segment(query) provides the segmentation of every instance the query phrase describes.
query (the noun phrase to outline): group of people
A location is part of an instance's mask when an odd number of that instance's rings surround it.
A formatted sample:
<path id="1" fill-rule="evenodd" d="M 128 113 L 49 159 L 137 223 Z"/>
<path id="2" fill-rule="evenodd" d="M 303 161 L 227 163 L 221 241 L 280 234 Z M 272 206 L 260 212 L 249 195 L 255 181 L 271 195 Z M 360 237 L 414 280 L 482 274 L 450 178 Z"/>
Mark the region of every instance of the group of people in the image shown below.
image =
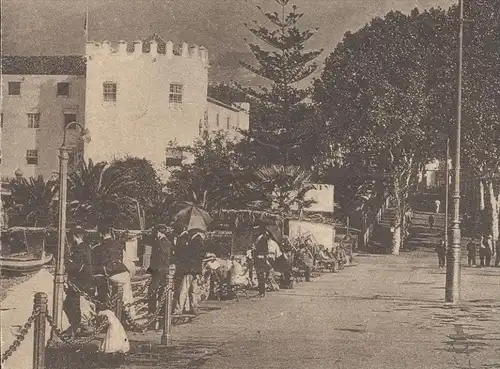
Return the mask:
<path id="1" fill-rule="evenodd" d="M 124 254 L 124 248 L 122 244 L 114 239 L 111 228 L 106 226 L 97 227 L 102 240 L 96 245 L 91 245 L 85 241 L 86 230 L 77 226 L 70 231 L 70 242 L 65 264 L 67 275 L 66 297 L 63 303 L 63 309 L 70 324 L 70 330 L 72 334 L 80 332 L 84 333 L 92 330 L 88 323 L 82 321 L 81 300 L 82 292 L 97 302 L 95 308 L 97 313 L 109 309 L 112 284 L 122 285 L 124 303 L 132 303 L 132 293 L 131 278 L 135 272 L 133 264 L 128 262 Z M 130 313 L 134 315 L 133 308 Z"/>
<path id="2" fill-rule="evenodd" d="M 477 250 L 477 244 L 476 240 L 472 239 L 470 241 L 467 245 L 468 265 L 469 267 L 476 266 L 476 259 L 478 255 L 480 262 L 480 267 L 490 267 L 491 265 L 492 257 L 495 257 L 494 265 L 499 268 L 500 264 L 500 241 L 494 242 L 491 234 L 481 237 L 479 241 L 479 250 Z"/>
<path id="3" fill-rule="evenodd" d="M 479 255 L 480 267 L 490 267 L 491 265 L 492 258 L 495 257 L 494 265 L 499 268 L 500 264 L 500 242 L 498 241 L 495 243 L 491 234 L 480 237 L 479 243 L 474 237 L 469 241 L 466 247 L 467 251 L 468 266 L 471 267 L 476 266 L 477 261 L 477 257 Z M 439 267 L 444 269 L 446 262 L 447 247 L 444 240 L 440 240 L 435 249 L 438 256 Z"/>
<path id="4" fill-rule="evenodd" d="M 305 280 L 310 281 L 312 273 L 314 267 L 322 263 L 325 264 L 330 263 L 332 270 L 336 271 L 343 268 L 347 260 L 347 258 L 343 247 L 338 247 L 336 251 L 330 250 L 320 245 L 315 245 L 310 237 L 298 242 L 295 246 L 286 236 L 279 242 L 277 236 L 271 227 L 262 224 L 257 226 L 257 237 L 250 250 L 247 251 L 246 258 L 246 263 L 249 275 L 249 280 L 253 282 L 253 274 L 255 269 L 259 296 L 264 297 L 266 293 L 266 289 L 273 291 L 282 288 L 292 288 L 294 281 L 294 271 L 303 270 Z"/>
<path id="5" fill-rule="evenodd" d="M 85 241 L 87 232 L 81 227 L 74 227 L 70 232 L 69 249 L 65 263 L 67 275 L 66 292 L 63 308 L 70 325 L 70 334 L 92 332 L 91 327 L 82 319 L 81 298 L 82 294 L 88 295 L 95 303 L 96 314 L 104 310 L 109 310 L 112 294 L 112 285 L 121 285 L 123 292 L 123 301 L 126 306 L 133 301 L 131 280 L 136 272 L 134 263 L 128 261 L 124 244 L 116 240 L 110 227 L 99 226 L 98 231 L 101 241 L 94 246 Z M 197 277 L 201 275 L 205 238 L 205 231 L 200 229 L 187 230 L 186 227 L 178 226 L 173 233 L 168 232 L 168 227 L 162 223 L 153 228 L 151 243 L 152 247 L 151 259 L 148 271 L 151 275 L 148 291 L 148 312 L 152 314 L 157 310 L 157 303 L 161 299 L 172 264 L 175 264 L 175 295 L 176 301 L 175 310 L 179 313 L 187 312 L 196 313 L 198 300 L 195 296 L 197 291 Z M 135 312 L 133 307 L 127 307 L 127 312 L 131 318 L 135 318 Z"/>
<path id="6" fill-rule="evenodd" d="M 158 304 L 164 294 L 169 273 L 174 273 L 174 314 L 197 314 L 199 301 L 208 295 L 204 290 L 207 278 L 217 269 L 220 275 L 224 274 L 234 283 L 240 283 L 244 279 L 252 286 L 253 277 L 256 273 L 259 296 L 265 296 L 266 289 L 275 290 L 282 288 L 292 288 L 296 270 L 304 271 L 305 281 L 310 281 L 313 268 L 322 263 L 332 263 L 332 270 L 342 269 L 347 260 L 344 249 L 340 247 L 334 252 L 314 243 L 310 238 L 296 244 L 281 236 L 267 224 L 259 223 L 255 228 L 253 245 L 243 260 L 230 260 L 224 268 L 224 259 L 217 259 L 206 247 L 206 229 L 187 229 L 185 225 L 175 224 L 172 232 L 165 224 L 159 224 L 154 227 L 148 244 L 152 246 L 150 262 L 147 271 L 151 276 L 148 291 L 148 311 L 149 315 L 164 311 Z M 71 334 L 92 332 L 92 328 L 82 317 L 81 300 L 82 292 L 97 302 L 95 307 L 96 313 L 109 310 L 113 292 L 112 285 L 122 285 L 123 300 L 130 318 L 134 318 L 136 312 L 128 303 L 133 302 L 131 279 L 136 272 L 134 263 L 128 261 L 124 244 L 116 240 L 110 227 L 99 226 L 100 242 L 92 246 L 86 240 L 86 231 L 80 227 L 74 227 L 70 232 L 70 245 L 65 264 L 67 273 L 66 296 L 63 307 L 69 321 Z M 162 314 L 158 316 L 161 322 Z"/>

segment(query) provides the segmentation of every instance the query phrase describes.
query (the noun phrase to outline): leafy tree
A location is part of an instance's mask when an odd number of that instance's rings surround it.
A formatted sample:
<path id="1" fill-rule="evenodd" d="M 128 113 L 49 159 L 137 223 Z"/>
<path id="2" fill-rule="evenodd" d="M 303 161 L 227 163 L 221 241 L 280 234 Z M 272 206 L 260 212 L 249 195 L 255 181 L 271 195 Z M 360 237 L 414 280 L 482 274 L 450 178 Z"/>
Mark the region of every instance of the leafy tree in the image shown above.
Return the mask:
<path id="1" fill-rule="evenodd" d="M 110 168 L 120 173 L 123 177 L 128 179 L 132 186 L 128 186 L 126 196 L 137 201 L 140 207 L 140 212 L 146 217 L 144 226 L 151 225 L 158 210 L 162 207 L 166 200 L 162 192 L 163 186 L 158 175 L 150 161 L 144 158 L 130 157 L 131 156 L 120 159 L 117 159 L 112 162 Z"/>
<path id="2" fill-rule="evenodd" d="M 284 164 L 301 164 L 310 167 L 311 161 L 310 148 L 315 147 L 320 131 L 316 126 L 317 122 L 314 118 L 312 107 L 304 100 L 310 96 L 310 89 L 297 87 L 299 83 L 308 77 L 315 71 L 317 66 L 313 61 L 322 51 L 304 51 L 306 42 L 313 36 L 316 30 L 299 30 L 298 23 L 303 14 L 297 12 L 297 6 L 293 5 L 289 8 L 289 0 L 273 0 L 279 11 L 265 12 L 261 7 L 257 7 L 274 28 L 269 28 L 259 25 L 255 20 L 253 27 L 245 24 L 251 33 L 274 50 L 269 51 L 254 43 L 248 44 L 257 62 L 257 67 L 241 62 L 246 69 L 270 82 L 270 87 L 261 86 L 258 90 L 238 85 L 242 91 L 257 101 L 261 111 L 257 120 L 252 122 L 251 129 L 247 136 L 248 140 L 247 145 L 261 163 L 267 163 L 278 162 Z"/>
<path id="3" fill-rule="evenodd" d="M 185 147 L 181 149 L 195 156 L 193 162 L 173 171 L 167 183 L 167 191 L 171 197 L 177 201 L 187 201 L 192 202 L 196 199 L 205 199 L 205 208 L 209 211 L 219 208 L 237 208 L 243 206 L 242 198 L 244 191 L 242 185 L 240 169 L 235 151 L 235 143 L 227 138 L 223 132 L 218 132 L 213 135 L 206 133 L 191 147 Z"/>
<path id="4" fill-rule="evenodd" d="M 489 226 L 494 239 L 498 239 L 500 200 L 500 133 L 498 127 L 500 120 L 500 68 L 498 64 L 498 50 L 500 46 L 500 4 L 492 0 L 484 0 L 477 6 L 466 4 L 465 11 L 466 17 L 472 20 L 472 27 L 465 33 L 464 42 L 463 94 L 462 153 L 462 167 L 474 175 L 476 180 L 480 182 L 485 191 L 487 201 L 486 208 L 482 212 L 481 222 Z"/>
<path id="5" fill-rule="evenodd" d="M 69 176 L 68 191 L 68 210 L 72 220 L 88 227 L 94 227 L 100 224 L 104 224 L 119 228 L 138 227 L 138 202 L 127 194 L 136 191 L 140 188 L 137 180 L 118 167 L 113 167 L 104 162 L 95 164 L 90 159 L 88 164 L 84 162 Z"/>
<path id="6" fill-rule="evenodd" d="M 255 173 L 255 179 L 248 184 L 249 189 L 258 197 L 250 205 L 260 210 L 266 210 L 285 214 L 289 214 L 295 206 L 299 211 L 312 205 L 312 200 L 306 200 L 306 193 L 314 187 L 310 184 L 311 177 L 311 173 L 304 170 L 299 167 L 274 165 L 260 168 Z"/>
<path id="7" fill-rule="evenodd" d="M 431 117 L 437 96 L 432 88 L 444 79 L 436 80 L 435 59 L 443 60 L 442 52 L 429 48 L 429 42 L 435 42 L 434 46 L 441 45 L 435 34 L 436 24 L 446 27 L 446 13 L 440 10 L 432 9 L 421 14 L 415 9 L 409 16 L 398 12 L 390 12 L 383 19 L 377 18 L 356 33 L 346 33 L 344 39 L 326 61 L 324 70 L 316 85 L 314 98 L 324 117 L 330 121 L 333 135 L 343 144 L 344 161 L 364 171 L 376 187 L 383 186 L 394 198 L 397 206 L 392 243 L 392 253 L 398 254 L 401 243 L 402 216 L 412 183 L 415 179 L 419 167 L 435 154 L 435 150 L 443 145 L 436 145 L 434 140 L 437 130 Z"/>
<path id="8" fill-rule="evenodd" d="M 12 208 L 11 206 L 9 217 L 12 225 L 23 226 L 45 227 L 53 223 L 56 213 L 54 205 L 54 199 L 57 193 L 58 189 L 57 181 L 45 181 L 41 175 L 35 178 L 28 178 L 12 179 L 10 182 Z"/>

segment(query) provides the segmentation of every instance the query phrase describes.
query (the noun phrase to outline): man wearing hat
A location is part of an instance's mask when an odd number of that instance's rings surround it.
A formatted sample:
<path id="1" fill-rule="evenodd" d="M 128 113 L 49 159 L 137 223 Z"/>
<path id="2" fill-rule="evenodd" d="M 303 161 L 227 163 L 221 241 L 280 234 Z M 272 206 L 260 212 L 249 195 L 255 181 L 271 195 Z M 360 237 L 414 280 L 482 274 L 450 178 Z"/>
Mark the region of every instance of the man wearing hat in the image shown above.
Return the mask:
<path id="1" fill-rule="evenodd" d="M 181 314 L 185 311 L 193 314 L 197 314 L 197 309 L 199 294 L 198 278 L 202 273 L 202 263 L 206 236 L 204 230 L 198 229 L 192 229 L 187 232 L 187 236 L 184 242 L 178 242 L 176 249 L 176 270 L 182 278 L 177 305 L 175 310 L 177 314 Z"/>
<path id="2" fill-rule="evenodd" d="M 100 301 L 101 305 L 97 310 L 102 310 L 109 301 L 110 294 L 109 285 L 109 279 L 116 275 L 129 272 L 123 261 L 124 246 L 117 241 L 113 239 L 111 228 L 103 225 L 98 227 L 98 231 L 102 237 L 102 242 L 93 249 L 92 257 L 93 263 L 92 269 L 97 285 L 97 299 Z"/>
<path id="3" fill-rule="evenodd" d="M 66 268 L 69 285 L 66 291 L 66 297 L 63 303 L 63 309 L 68 318 L 72 332 L 89 331 L 90 327 L 82 326 L 81 318 L 80 295 L 78 289 L 89 294 L 92 287 L 91 256 L 91 250 L 88 244 L 84 243 L 85 230 L 76 225 L 70 232 L 70 238 L 71 244 L 69 252 L 69 256 L 66 261 Z"/>
<path id="4" fill-rule="evenodd" d="M 166 279 L 169 272 L 173 245 L 172 241 L 167 236 L 168 227 L 164 224 L 158 224 L 153 230 L 154 241 L 151 254 L 151 260 L 149 269 L 148 269 L 152 276 L 151 282 L 149 286 L 148 296 L 149 294 L 148 309 L 148 313 L 154 313 L 157 307 L 156 305 L 158 298 L 157 296 L 162 296 L 163 290 L 159 291 L 158 288 L 166 283 Z"/>
<path id="5" fill-rule="evenodd" d="M 258 233 L 258 236 L 255 242 L 255 255 L 254 264 L 257 276 L 258 283 L 259 297 L 265 297 L 266 291 L 266 275 L 271 269 L 269 262 L 268 263 L 269 251 L 268 242 L 272 239 L 272 235 L 268 230 L 267 224 L 261 221 L 262 222 L 257 223 L 256 229 Z"/>

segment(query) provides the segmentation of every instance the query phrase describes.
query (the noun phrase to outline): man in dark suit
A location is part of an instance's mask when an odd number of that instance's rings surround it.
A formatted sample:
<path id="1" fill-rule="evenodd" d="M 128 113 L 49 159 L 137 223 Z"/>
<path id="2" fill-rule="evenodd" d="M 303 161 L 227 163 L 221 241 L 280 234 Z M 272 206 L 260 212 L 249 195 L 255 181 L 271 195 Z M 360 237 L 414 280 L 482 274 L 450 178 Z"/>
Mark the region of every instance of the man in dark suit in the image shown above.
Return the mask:
<path id="1" fill-rule="evenodd" d="M 205 246 L 205 231 L 197 229 L 188 230 L 187 238 L 180 238 L 176 248 L 176 273 L 182 277 L 177 304 L 175 311 L 178 315 L 186 312 L 193 314 L 197 314 L 197 307 L 199 294 L 198 287 L 198 278 L 202 273 L 202 263 Z"/>
<path id="2" fill-rule="evenodd" d="M 81 318 L 80 295 L 79 290 L 91 294 L 92 284 L 91 261 L 91 250 L 88 244 L 84 242 L 85 231 L 80 227 L 74 227 L 70 233 L 70 240 L 72 241 L 66 261 L 66 268 L 69 285 L 66 291 L 66 297 L 63 303 L 63 309 L 67 316 L 73 333 L 90 330 L 90 328 L 82 325 Z"/>
<path id="3" fill-rule="evenodd" d="M 170 267 L 173 244 L 171 240 L 167 236 L 167 226 L 163 224 L 159 224 L 154 229 L 154 241 L 152 249 L 150 266 L 148 270 L 151 273 L 152 277 L 148 293 L 149 297 L 148 308 L 148 313 L 154 313 L 157 307 L 157 302 L 164 292 L 163 288 L 159 291 L 157 291 L 160 286 L 165 284 L 167 275 L 168 275 Z"/>
<path id="4" fill-rule="evenodd" d="M 97 288 L 97 298 L 102 305 L 97 310 L 104 310 L 106 309 L 105 305 L 109 302 L 109 295 L 110 293 L 108 279 L 112 276 L 129 271 L 123 263 L 123 258 L 124 246 L 112 238 L 111 228 L 107 226 L 99 226 L 98 231 L 102 238 L 102 242 L 93 249 L 92 258 L 93 264 L 92 268 Z"/>

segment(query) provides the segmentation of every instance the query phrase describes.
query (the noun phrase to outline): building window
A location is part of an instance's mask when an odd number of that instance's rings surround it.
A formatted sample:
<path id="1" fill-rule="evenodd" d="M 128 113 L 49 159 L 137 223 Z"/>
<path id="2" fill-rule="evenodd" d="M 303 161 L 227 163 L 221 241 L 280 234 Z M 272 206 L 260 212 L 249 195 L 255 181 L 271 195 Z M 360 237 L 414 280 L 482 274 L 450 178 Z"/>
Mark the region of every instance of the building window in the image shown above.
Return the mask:
<path id="1" fill-rule="evenodd" d="M 220 125 L 220 116 L 218 113 L 216 116 L 216 126 L 219 127 Z"/>
<path id="2" fill-rule="evenodd" d="M 70 84 L 66 82 L 62 82 L 57 84 L 57 96 L 69 96 Z"/>
<path id="3" fill-rule="evenodd" d="M 169 102 L 173 104 L 182 104 L 183 86 L 182 84 L 177 84 L 175 83 L 170 85 Z"/>
<path id="4" fill-rule="evenodd" d="M 28 165 L 37 165 L 38 163 L 38 151 L 36 150 L 27 150 L 26 156 L 26 160 Z"/>
<path id="5" fill-rule="evenodd" d="M 116 83 L 112 82 L 107 82 L 103 83 L 103 97 L 104 101 L 111 102 L 116 102 L 117 96 L 117 87 Z"/>
<path id="6" fill-rule="evenodd" d="M 74 113 L 64 113 L 64 127 L 66 128 L 70 123 L 78 121 L 77 120 L 77 115 Z M 76 129 L 76 125 L 74 125 L 69 128 L 70 129 Z"/>
<path id="7" fill-rule="evenodd" d="M 8 85 L 8 95 L 21 95 L 21 82 L 9 82 Z"/>
<path id="8" fill-rule="evenodd" d="M 28 113 L 28 128 L 40 128 L 40 114 L 38 113 Z"/>
<path id="9" fill-rule="evenodd" d="M 230 117 L 227 117 L 226 120 L 226 124 L 228 131 L 230 128 Z"/>

